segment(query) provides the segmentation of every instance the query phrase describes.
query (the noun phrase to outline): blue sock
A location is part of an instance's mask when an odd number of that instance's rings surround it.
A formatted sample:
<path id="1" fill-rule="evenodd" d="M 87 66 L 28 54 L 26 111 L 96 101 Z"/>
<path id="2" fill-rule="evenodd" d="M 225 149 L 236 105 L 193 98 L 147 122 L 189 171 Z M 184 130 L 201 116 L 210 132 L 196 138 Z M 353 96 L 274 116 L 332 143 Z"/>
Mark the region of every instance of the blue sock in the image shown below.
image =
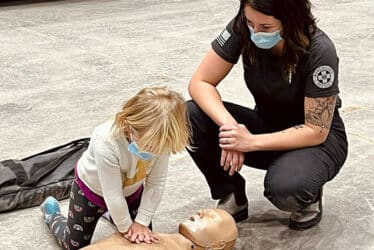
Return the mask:
<path id="1" fill-rule="evenodd" d="M 61 212 L 60 208 L 59 203 L 54 197 L 50 196 L 45 199 L 45 200 L 41 205 L 40 207 L 43 214 L 45 223 L 48 224 L 52 218 L 52 216 L 56 214 L 60 214 Z"/>

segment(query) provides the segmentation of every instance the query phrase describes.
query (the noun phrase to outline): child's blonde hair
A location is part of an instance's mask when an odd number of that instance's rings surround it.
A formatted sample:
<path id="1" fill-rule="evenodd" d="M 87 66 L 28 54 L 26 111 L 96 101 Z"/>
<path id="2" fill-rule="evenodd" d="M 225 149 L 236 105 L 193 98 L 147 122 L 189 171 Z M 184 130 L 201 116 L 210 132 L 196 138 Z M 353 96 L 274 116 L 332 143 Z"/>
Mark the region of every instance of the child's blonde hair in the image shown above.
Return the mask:
<path id="1" fill-rule="evenodd" d="M 147 151 L 157 155 L 168 153 L 175 153 L 183 150 L 189 143 L 190 128 L 186 110 L 186 106 L 185 101 L 182 95 L 165 87 L 148 87 L 141 90 L 124 104 L 121 111 L 116 114 L 113 126 L 116 134 L 121 134 L 129 137 L 131 129 L 141 136 L 136 141 L 139 147 L 143 151 Z"/>

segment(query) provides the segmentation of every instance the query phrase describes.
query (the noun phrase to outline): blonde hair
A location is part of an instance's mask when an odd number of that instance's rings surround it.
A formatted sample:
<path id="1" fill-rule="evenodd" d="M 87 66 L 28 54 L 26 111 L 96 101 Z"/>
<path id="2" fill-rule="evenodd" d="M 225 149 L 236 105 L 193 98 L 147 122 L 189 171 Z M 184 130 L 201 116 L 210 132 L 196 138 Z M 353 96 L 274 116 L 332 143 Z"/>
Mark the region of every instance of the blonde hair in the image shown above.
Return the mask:
<path id="1" fill-rule="evenodd" d="M 165 87 L 148 87 L 141 90 L 124 104 L 121 111 L 116 114 L 113 126 L 115 135 L 121 134 L 130 137 L 130 128 L 140 135 L 136 141 L 139 147 L 143 151 L 147 151 L 157 155 L 168 153 L 176 153 L 182 150 L 189 145 L 190 126 L 187 115 L 185 101 L 182 95 Z"/>

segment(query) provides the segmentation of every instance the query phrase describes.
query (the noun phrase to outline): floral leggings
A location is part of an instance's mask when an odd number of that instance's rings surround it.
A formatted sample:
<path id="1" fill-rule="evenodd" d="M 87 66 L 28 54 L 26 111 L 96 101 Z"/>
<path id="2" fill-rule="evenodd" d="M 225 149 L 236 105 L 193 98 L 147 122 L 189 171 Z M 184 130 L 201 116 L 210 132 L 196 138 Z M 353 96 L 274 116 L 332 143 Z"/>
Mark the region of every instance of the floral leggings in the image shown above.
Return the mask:
<path id="1" fill-rule="evenodd" d="M 96 226 L 99 219 L 107 210 L 94 204 L 85 197 L 76 182 L 74 180 L 70 195 L 68 215 L 67 218 L 60 214 L 54 215 L 48 225 L 56 240 L 62 248 L 71 250 L 75 249 L 79 249 L 85 246 L 89 245 Z M 137 210 L 140 204 L 141 195 L 139 195 L 137 199 L 133 200 L 128 205 L 129 211 L 132 219 L 134 219 L 137 213 Z"/>

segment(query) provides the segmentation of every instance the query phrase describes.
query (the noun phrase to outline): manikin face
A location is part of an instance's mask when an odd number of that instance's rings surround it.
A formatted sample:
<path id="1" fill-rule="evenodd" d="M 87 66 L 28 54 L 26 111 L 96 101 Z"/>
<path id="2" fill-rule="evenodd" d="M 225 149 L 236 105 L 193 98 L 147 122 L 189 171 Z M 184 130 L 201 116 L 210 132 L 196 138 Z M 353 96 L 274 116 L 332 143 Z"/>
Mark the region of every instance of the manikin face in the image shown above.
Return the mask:
<path id="1" fill-rule="evenodd" d="M 238 235 L 238 231 L 234 220 L 230 214 L 223 210 L 219 209 L 206 209 L 200 211 L 195 215 L 191 216 L 188 220 L 180 224 L 179 228 L 179 232 L 198 246 L 203 247 L 224 247 L 229 241 L 232 246 L 235 241 Z M 230 248 L 221 248 L 224 249 L 231 249 Z"/>

